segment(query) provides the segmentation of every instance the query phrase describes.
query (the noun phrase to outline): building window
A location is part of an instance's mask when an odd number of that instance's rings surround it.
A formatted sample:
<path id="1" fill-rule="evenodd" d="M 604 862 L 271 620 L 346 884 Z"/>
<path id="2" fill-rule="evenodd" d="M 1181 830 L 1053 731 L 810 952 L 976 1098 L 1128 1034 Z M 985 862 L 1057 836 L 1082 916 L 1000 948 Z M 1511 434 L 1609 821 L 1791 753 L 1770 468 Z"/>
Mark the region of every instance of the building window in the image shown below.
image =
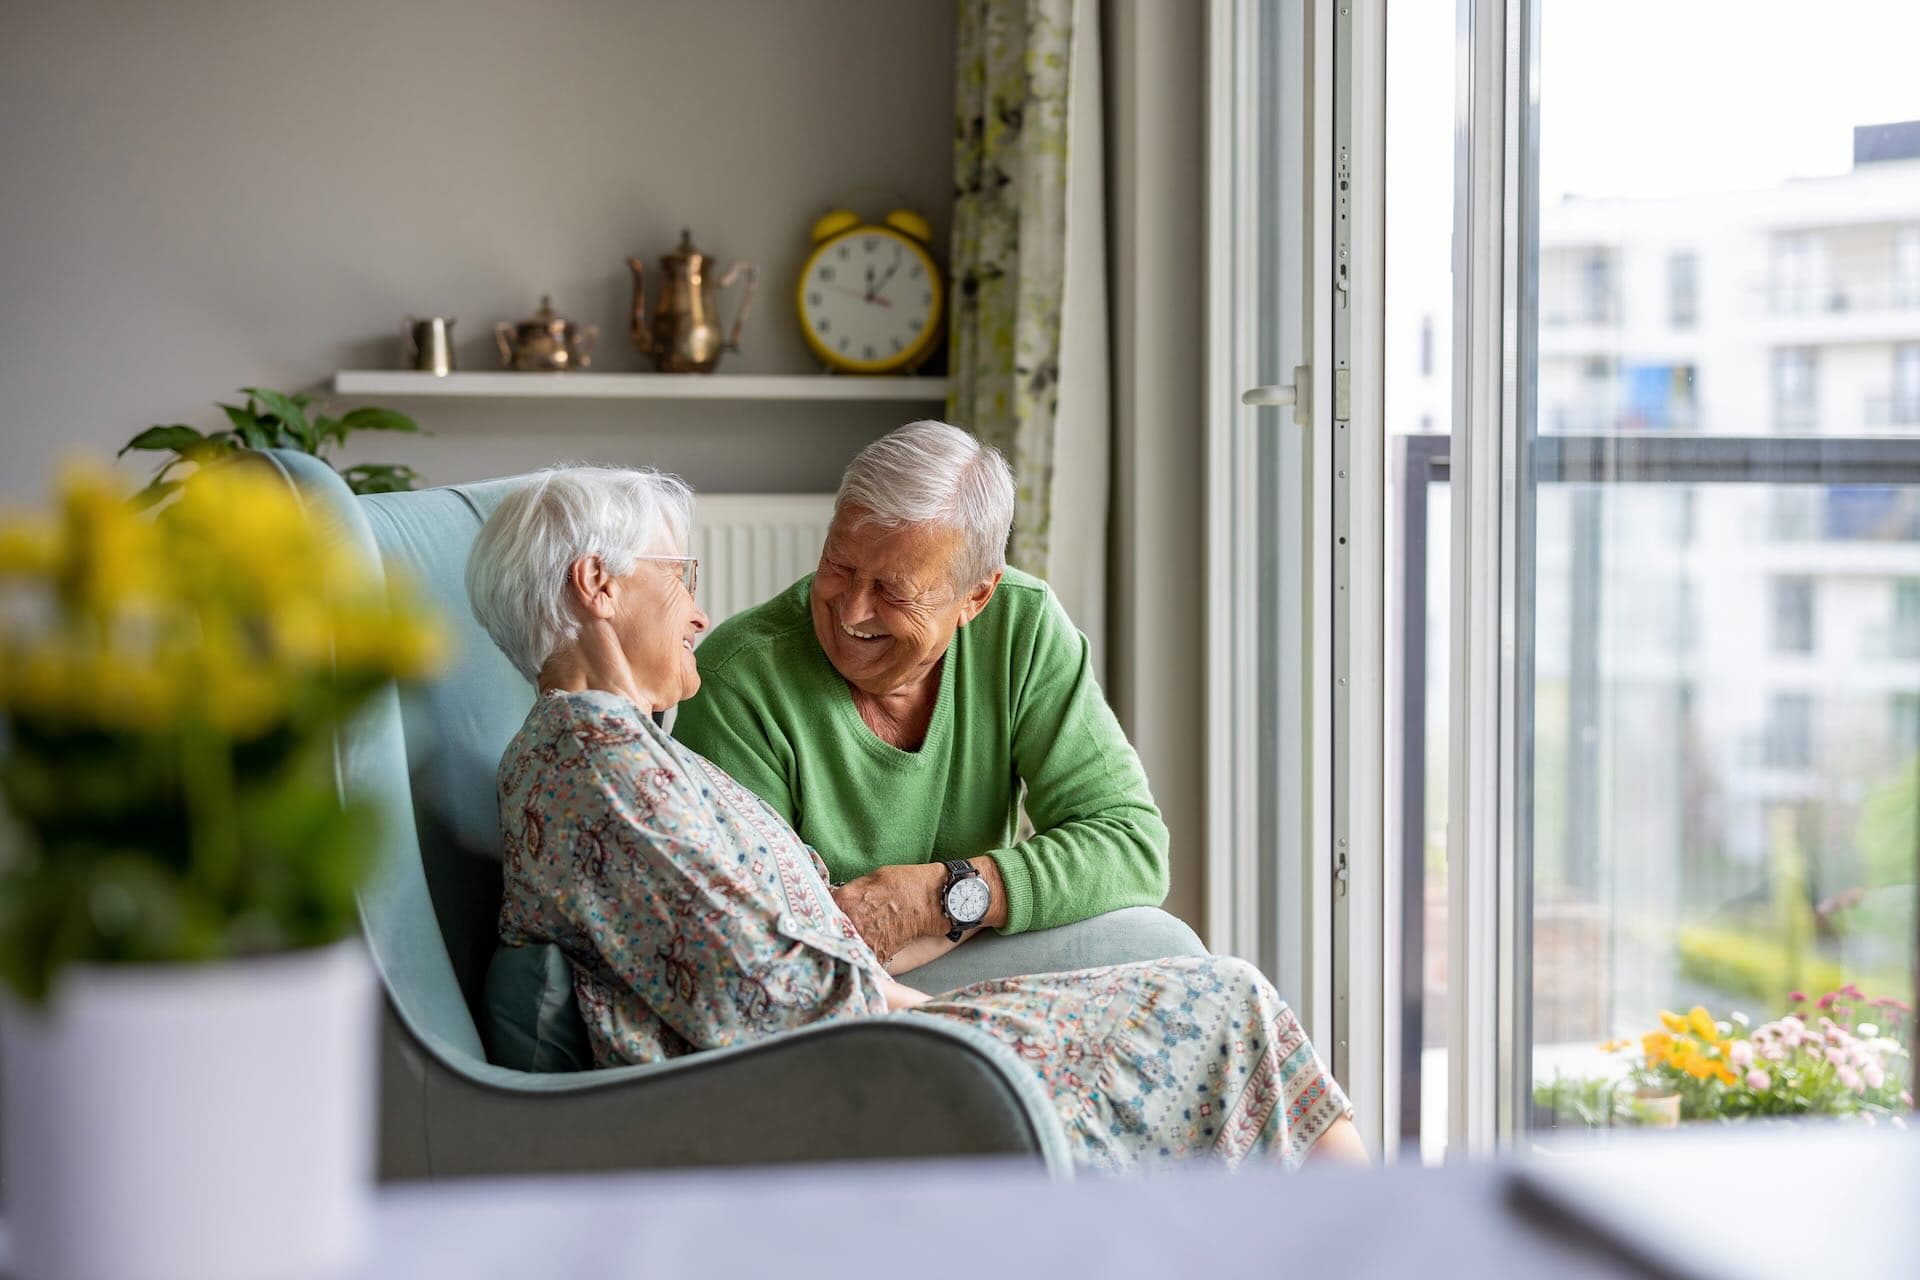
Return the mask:
<path id="1" fill-rule="evenodd" d="M 1904 756 L 1920 750 L 1920 694 L 1905 692 L 1897 692 L 1892 695 L 1890 703 L 1890 736 L 1893 749 Z"/>
<path id="2" fill-rule="evenodd" d="M 1810 695 L 1803 693 L 1775 693 L 1770 700 L 1764 743 L 1764 762 L 1768 768 L 1798 770 L 1810 767 L 1813 759 L 1813 702 Z"/>
<path id="3" fill-rule="evenodd" d="M 1896 308 L 1909 308 L 1920 307 L 1920 227 L 1903 227 L 1896 232 L 1893 249 L 1892 302 Z"/>
<path id="4" fill-rule="evenodd" d="M 1920 660 L 1920 579 L 1898 579 L 1894 584 L 1890 646 L 1891 656 L 1900 660 Z"/>
<path id="5" fill-rule="evenodd" d="M 1818 393 L 1818 351 L 1812 347 L 1780 348 L 1774 352 L 1772 368 L 1773 412 L 1774 430 L 1783 432 L 1807 431 L 1813 428 L 1817 419 Z"/>
<path id="6" fill-rule="evenodd" d="M 1434 326 L 1433 317 L 1429 314 L 1421 316 L 1418 347 L 1420 375 L 1424 378 L 1429 378 L 1433 375 L 1434 357 Z"/>
<path id="7" fill-rule="evenodd" d="M 1772 651 L 1779 654 L 1811 654 L 1814 650 L 1814 580 L 1805 576 L 1786 576 L 1772 579 Z"/>
<path id="8" fill-rule="evenodd" d="M 1772 257 L 1772 299 L 1775 312 L 1789 314 L 1804 313 L 1826 305 L 1821 293 L 1824 282 L 1824 246 L 1812 234 L 1783 235 L 1774 241 Z"/>
<path id="9" fill-rule="evenodd" d="M 1920 343 L 1908 342 L 1895 345 L 1893 349 L 1893 373 L 1889 425 L 1911 426 L 1920 424 Z"/>
<path id="10" fill-rule="evenodd" d="M 1668 264 L 1668 308 L 1670 325 L 1677 329 L 1693 328 L 1698 319 L 1698 255 L 1688 251 L 1671 253 Z"/>
<path id="11" fill-rule="evenodd" d="M 1826 489 L 1801 485 L 1781 485 L 1768 488 L 1768 529 L 1770 540 L 1777 542 L 1793 542 L 1816 541 L 1822 538 L 1825 526 Z"/>
<path id="12" fill-rule="evenodd" d="M 1580 289 L 1581 295 L 1581 320 L 1591 324 L 1611 324 L 1615 317 L 1614 294 L 1614 267 L 1612 254 L 1605 250 L 1596 250 L 1586 256 L 1582 264 Z"/>

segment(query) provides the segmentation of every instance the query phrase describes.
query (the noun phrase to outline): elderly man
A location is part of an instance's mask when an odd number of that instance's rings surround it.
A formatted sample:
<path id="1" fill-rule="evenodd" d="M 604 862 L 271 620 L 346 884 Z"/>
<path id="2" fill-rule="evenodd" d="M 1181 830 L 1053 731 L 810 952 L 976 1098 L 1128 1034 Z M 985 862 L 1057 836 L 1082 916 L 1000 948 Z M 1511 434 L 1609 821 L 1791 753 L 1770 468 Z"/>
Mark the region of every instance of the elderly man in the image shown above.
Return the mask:
<path id="1" fill-rule="evenodd" d="M 1004 458 L 954 426 L 925 420 L 902 427 L 860 452 L 843 477 L 818 569 L 778 596 L 723 623 L 697 652 L 702 690 L 681 708 L 674 735 L 752 789 L 816 848 L 836 881 L 835 898 L 890 969 L 900 973 L 932 958 L 984 925 L 1012 933 L 1067 924 L 1122 907 L 1160 904 L 1168 888 L 1167 835 L 1139 761 L 1090 673 L 1089 647 L 1044 582 L 1004 566 L 1015 493 Z M 1035 834 L 1017 839 L 1021 791 Z"/>

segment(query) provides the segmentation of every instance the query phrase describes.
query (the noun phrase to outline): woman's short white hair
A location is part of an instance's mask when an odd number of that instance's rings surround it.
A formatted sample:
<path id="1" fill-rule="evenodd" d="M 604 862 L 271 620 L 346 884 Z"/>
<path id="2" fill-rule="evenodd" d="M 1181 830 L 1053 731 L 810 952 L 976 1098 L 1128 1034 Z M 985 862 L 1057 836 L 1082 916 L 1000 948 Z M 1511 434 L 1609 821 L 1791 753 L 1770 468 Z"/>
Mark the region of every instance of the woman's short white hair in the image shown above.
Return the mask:
<path id="1" fill-rule="evenodd" d="M 569 465 L 537 472 L 499 504 L 478 533 L 466 566 L 466 587 L 472 612 L 496 644 L 529 680 L 534 680 L 549 657 L 576 638 L 580 627 L 566 600 L 569 570 L 578 559 L 595 555 L 616 578 L 631 572 L 640 554 L 683 554 L 689 539 L 693 491 L 679 478 L 656 471 Z"/>
<path id="2" fill-rule="evenodd" d="M 847 467 L 836 496 L 835 513 L 851 504 L 865 512 L 858 523 L 891 528 L 927 524 L 961 531 L 963 546 L 952 568 L 953 585 L 964 590 L 1003 569 L 1013 516 L 1015 493 L 1013 474 L 1003 455 L 968 432 L 944 422 L 923 420 L 904 425 L 864 448 Z"/>

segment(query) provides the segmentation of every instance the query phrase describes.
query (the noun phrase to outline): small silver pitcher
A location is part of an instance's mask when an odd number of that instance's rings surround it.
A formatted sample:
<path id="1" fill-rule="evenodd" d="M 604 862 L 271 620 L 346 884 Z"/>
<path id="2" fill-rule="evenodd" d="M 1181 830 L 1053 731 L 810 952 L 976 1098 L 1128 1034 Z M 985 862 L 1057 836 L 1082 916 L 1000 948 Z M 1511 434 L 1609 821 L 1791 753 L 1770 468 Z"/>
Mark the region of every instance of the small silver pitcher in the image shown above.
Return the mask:
<path id="1" fill-rule="evenodd" d="M 445 376 L 454 370 L 454 358 L 450 330 L 456 322 L 456 318 L 439 316 L 420 318 L 408 316 L 404 328 L 407 368 L 428 372 L 437 376 Z"/>

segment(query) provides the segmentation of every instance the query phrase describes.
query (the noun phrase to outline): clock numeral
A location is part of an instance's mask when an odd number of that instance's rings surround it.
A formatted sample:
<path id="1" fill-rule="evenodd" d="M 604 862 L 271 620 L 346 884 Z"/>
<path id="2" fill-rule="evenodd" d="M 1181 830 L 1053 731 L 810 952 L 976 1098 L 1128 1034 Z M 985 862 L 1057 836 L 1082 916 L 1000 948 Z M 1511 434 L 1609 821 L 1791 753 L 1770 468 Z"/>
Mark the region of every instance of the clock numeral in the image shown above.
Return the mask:
<path id="1" fill-rule="evenodd" d="M 901 339 L 897 338 L 891 338 L 891 347 L 894 352 L 900 351 L 903 345 Z"/>
<path id="2" fill-rule="evenodd" d="M 837 253 L 838 260 L 847 261 L 850 257 L 850 249 L 847 245 L 838 246 Z"/>
<path id="3" fill-rule="evenodd" d="M 824 318 L 820 318 L 817 322 L 817 327 L 820 333 L 826 334 L 831 332 L 831 320 Z"/>
<path id="4" fill-rule="evenodd" d="M 931 306 L 932 302 L 932 295 L 929 290 L 928 292 L 923 292 L 921 299 L 923 306 Z"/>
<path id="5" fill-rule="evenodd" d="M 815 291 L 808 294 L 808 305 L 815 307 L 821 305 L 823 296 L 820 292 Z"/>
<path id="6" fill-rule="evenodd" d="M 879 248 L 879 242 L 877 237 L 864 237 L 862 243 L 862 248 L 865 253 L 874 253 Z"/>
<path id="7" fill-rule="evenodd" d="M 871 345 L 867 345 L 863 347 L 863 359 L 870 361 L 876 358 L 876 349 Z"/>
<path id="8" fill-rule="evenodd" d="M 925 317 L 911 319 L 908 323 L 916 333 L 925 326 Z"/>
<path id="9" fill-rule="evenodd" d="M 919 279 L 923 274 L 923 267 L 916 262 L 909 270 L 909 279 Z"/>
<path id="10" fill-rule="evenodd" d="M 824 282 L 831 283 L 835 278 L 836 273 L 834 268 L 823 264 L 818 271 L 818 278 Z"/>
<path id="11" fill-rule="evenodd" d="M 850 337 L 842 337 L 838 343 L 839 350 L 844 351 L 848 350 L 850 342 Z"/>

